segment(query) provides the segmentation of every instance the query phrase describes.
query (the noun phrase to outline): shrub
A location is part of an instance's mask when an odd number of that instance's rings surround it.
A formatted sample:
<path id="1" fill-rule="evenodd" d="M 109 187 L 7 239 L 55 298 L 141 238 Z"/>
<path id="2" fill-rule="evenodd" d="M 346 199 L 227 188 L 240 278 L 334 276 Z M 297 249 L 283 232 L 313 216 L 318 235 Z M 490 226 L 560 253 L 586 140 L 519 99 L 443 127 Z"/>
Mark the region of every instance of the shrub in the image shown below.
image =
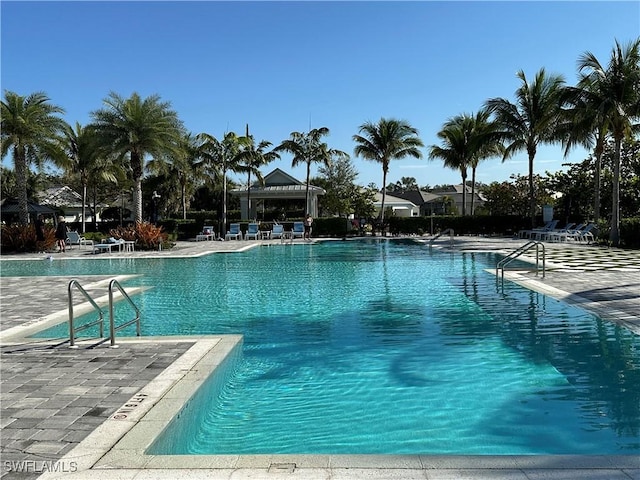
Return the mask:
<path id="1" fill-rule="evenodd" d="M 640 217 L 635 217 L 631 218 L 626 218 L 621 220 L 620 225 L 620 233 L 621 243 L 624 247 L 633 248 L 640 248 Z"/>
<path id="2" fill-rule="evenodd" d="M 168 235 L 164 233 L 162 227 L 158 227 L 151 223 L 147 222 L 138 222 L 134 225 L 123 227 L 119 226 L 110 230 L 110 235 L 118 239 L 122 239 L 128 241 L 136 241 L 136 249 L 145 250 L 158 250 L 161 244 L 163 249 L 170 248 L 174 245 L 168 241 Z"/>
<path id="3" fill-rule="evenodd" d="M 2 226 L 1 232 L 2 240 L 2 252 L 38 252 L 53 249 L 55 245 L 55 229 L 48 225 L 44 225 L 44 233 L 45 241 L 37 242 L 34 225 L 17 225 Z"/>

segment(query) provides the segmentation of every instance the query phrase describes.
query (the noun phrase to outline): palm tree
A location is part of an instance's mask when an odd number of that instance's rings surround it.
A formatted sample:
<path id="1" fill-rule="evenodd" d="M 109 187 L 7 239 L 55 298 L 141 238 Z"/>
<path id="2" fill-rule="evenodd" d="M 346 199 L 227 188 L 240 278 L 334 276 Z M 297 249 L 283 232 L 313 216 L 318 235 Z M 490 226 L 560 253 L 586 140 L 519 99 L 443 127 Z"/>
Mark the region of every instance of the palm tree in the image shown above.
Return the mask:
<path id="1" fill-rule="evenodd" d="M 465 114 L 454 117 L 447 121 L 437 135 L 442 141 L 442 146 L 433 145 L 430 147 L 429 158 L 433 159 L 437 158 L 442 159 L 445 167 L 460 171 L 462 182 L 462 216 L 466 215 L 466 186 L 467 170 L 472 160 L 472 147 L 471 138 L 473 125 L 471 116 Z"/>
<path id="2" fill-rule="evenodd" d="M 535 216 L 536 204 L 533 175 L 534 161 L 539 143 L 554 143 L 562 139 L 558 126 L 561 110 L 560 106 L 564 89 L 564 81 L 562 76 L 556 75 L 547 75 L 543 67 L 537 73 L 532 83 L 529 83 L 523 71 L 517 73 L 518 78 L 522 81 L 522 85 L 516 90 L 516 104 L 502 98 L 489 99 L 486 103 L 486 107 L 494 114 L 503 138 L 506 142 L 503 157 L 503 161 L 511 157 L 516 153 L 523 150 L 527 151 L 529 168 L 529 214 L 531 221 L 531 226 L 535 227 Z"/>
<path id="3" fill-rule="evenodd" d="M 136 222 L 142 222 L 142 180 L 146 156 L 160 157 L 171 151 L 177 151 L 180 137 L 183 132 L 183 127 L 176 112 L 172 110 L 169 102 L 162 102 L 157 94 L 143 99 L 135 92 L 127 100 L 112 91 L 103 102 L 106 108 L 92 112 L 94 122 L 92 126 L 96 130 L 101 147 L 110 152 L 120 161 L 129 160 L 134 187 L 133 198 Z"/>
<path id="4" fill-rule="evenodd" d="M 231 171 L 235 173 L 245 173 L 246 169 L 241 163 L 238 157 L 243 147 L 247 146 L 249 140 L 244 137 L 239 137 L 233 132 L 229 132 L 224 135 L 222 141 L 207 133 L 201 133 L 196 136 L 198 143 L 197 152 L 200 159 L 199 165 L 201 165 L 205 173 L 214 178 L 218 177 L 222 186 L 222 210 L 220 226 L 220 235 L 224 237 L 226 233 L 227 199 L 227 172 Z"/>
<path id="5" fill-rule="evenodd" d="M 63 131 L 63 136 L 61 140 L 61 147 L 66 153 L 67 160 L 64 166 L 68 171 L 78 175 L 82 186 L 82 233 L 86 232 L 86 216 L 87 192 L 89 181 L 93 176 L 98 175 L 104 180 L 117 184 L 117 178 L 108 166 L 107 161 L 101 156 L 95 132 L 91 127 L 84 127 L 76 121 L 75 128 L 67 124 Z"/>
<path id="6" fill-rule="evenodd" d="M 151 160 L 147 165 L 148 170 L 156 174 L 163 175 L 165 179 L 177 179 L 177 185 L 170 185 L 166 192 L 176 192 L 175 186 L 179 187 L 180 203 L 180 209 L 183 220 L 186 220 L 188 205 L 193 194 L 195 186 L 202 176 L 200 167 L 198 163 L 198 148 L 196 137 L 190 133 L 186 133 L 181 136 L 178 145 L 178 150 L 169 152 L 168 154 Z M 175 207 L 175 195 L 171 195 Z"/>
<path id="7" fill-rule="evenodd" d="M 359 127 L 359 134 L 354 135 L 353 139 L 357 144 L 354 150 L 355 155 L 365 159 L 378 162 L 382 165 L 383 175 L 382 201 L 380 213 L 380 223 L 384 223 L 384 206 L 386 198 L 386 178 L 388 173 L 390 161 L 407 157 L 422 158 L 422 154 L 418 148 L 424 146 L 418 135 L 418 131 L 407 122 L 403 120 L 381 118 L 378 123 L 366 122 Z"/>
<path id="8" fill-rule="evenodd" d="M 471 182 L 472 186 L 471 197 L 471 215 L 475 214 L 476 171 L 480 161 L 503 154 L 503 147 L 497 127 L 496 123 L 490 119 L 491 113 L 486 109 L 480 109 L 475 116 L 471 115 L 472 119 L 471 146 L 471 158 L 469 164 L 472 170 L 472 178 Z"/>
<path id="9" fill-rule="evenodd" d="M 19 222 L 24 225 L 29 223 L 27 187 L 27 176 L 29 165 L 36 164 L 39 168 L 44 161 L 51 160 L 58 162 L 61 158 L 61 153 L 57 146 L 58 135 L 65 127 L 66 123 L 56 114 L 64 114 L 64 109 L 50 103 L 50 99 L 42 92 L 37 92 L 26 96 L 21 96 L 11 91 L 5 91 L 5 99 L 1 103 L 1 121 L 0 125 L 1 153 L 2 159 L 12 150 L 18 196 Z"/>
<path id="10" fill-rule="evenodd" d="M 313 129 L 306 133 L 296 132 L 292 132 L 289 139 L 284 141 L 274 149 L 276 152 L 285 151 L 293 154 L 292 168 L 303 162 L 306 166 L 305 212 L 310 212 L 309 198 L 310 178 L 311 163 L 320 163 L 328 166 L 334 157 L 341 158 L 348 158 L 348 154 L 340 150 L 334 149 L 329 149 L 326 143 L 321 142 L 321 138 L 329 134 L 329 129 L 326 127 L 321 127 Z"/>
<path id="11" fill-rule="evenodd" d="M 608 131 L 607 126 L 607 120 L 598 106 L 603 100 L 595 90 L 587 84 L 580 88 L 580 82 L 577 87 L 566 87 L 566 102 L 567 107 L 564 111 L 562 128 L 568 131 L 563 141 L 566 157 L 574 146 L 579 145 L 594 149 L 595 166 L 594 177 L 594 197 L 593 216 L 594 222 L 598 222 L 600 215 L 601 193 L 601 177 L 602 159 Z"/>
<path id="12" fill-rule="evenodd" d="M 617 42 L 612 50 L 608 65 L 604 67 L 592 53 L 587 52 L 580 56 L 578 63 L 578 69 L 582 76 L 578 85 L 585 91 L 594 95 L 587 97 L 592 103 L 592 107 L 597 112 L 594 117 L 602 122 L 598 127 L 611 135 L 614 140 L 614 164 L 610 240 L 615 247 L 620 243 L 620 177 L 621 145 L 624 138 L 630 135 L 635 127 L 634 122 L 640 115 L 640 38 L 623 47 Z"/>
<path id="13" fill-rule="evenodd" d="M 251 187 L 251 176 L 253 173 L 262 185 L 263 179 L 259 168 L 267 164 L 276 159 L 280 158 L 279 154 L 274 150 L 266 151 L 273 144 L 265 140 L 260 141 L 256 147 L 254 137 L 249 134 L 249 128 L 247 123 L 245 137 L 247 139 L 246 144 L 242 150 L 238 155 L 238 160 L 243 164 L 246 169 L 247 177 L 247 207 L 248 219 L 252 213 L 251 204 L 251 199 L 250 195 Z"/>

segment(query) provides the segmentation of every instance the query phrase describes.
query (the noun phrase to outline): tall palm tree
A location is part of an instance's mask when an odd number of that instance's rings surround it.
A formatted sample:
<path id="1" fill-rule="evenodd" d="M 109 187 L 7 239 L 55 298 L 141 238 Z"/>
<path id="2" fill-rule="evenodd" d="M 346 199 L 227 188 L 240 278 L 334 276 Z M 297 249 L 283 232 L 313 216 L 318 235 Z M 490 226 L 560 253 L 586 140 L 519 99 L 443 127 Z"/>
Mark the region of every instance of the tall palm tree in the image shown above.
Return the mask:
<path id="1" fill-rule="evenodd" d="M 501 141 L 501 137 L 495 122 L 491 120 L 491 113 L 485 108 L 478 111 L 475 115 L 471 115 L 472 119 L 471 146 L 471 158 L 469 164 L 472 170 L 471 191 L 471 215 L 475 215 L 476 170 L 480 161 L 493 157 L 502 155 L 504 149 Z"/>
<path id="2" fill-rule="evenodd" d="M 135 91 L 127 100 L 113 91 L 103 101 L 105 108 L 92 112 L 94 122 L 92 126 L 97 132 L 100 145 L 120 161 L 129 161 L 134 187 L 133 198 L 136 222 L 142 222 L 142 180 L 146 156 L 159 157 L 170 151 L 176 151 L 184 127 L 169 102 L 163 102 L 157 94 L 143 99 Z"/>
<path id="3" fill-rule="evenodd" d="M 634 123 L 640 116 L 640 38 L 623 47 L 617 41 L 613 49 L 607 67 L 603 66 L 593 54 L 589 52 L 582 54 L 578 61 L 578 68 L 582 75 L 578 86 L 591 93 L 596 92 L 597 98 L 593 106 L 599 112 L 596 116 L 602 120 L 601 128 L 610 134 L 614 140 L 614 162 L 610 240 L 613 245 L 619 245 L 620 239 L 620 176 L 621 146 L 623 139 L 631 134 L 634 128 Z"/>
<path id="4" fill-rule="evenodd" d="M 547 75 L 543 67 L 537 73 L 530 84 L 523 71 L 519 71 L 517 75 L 523 84 L 515 91 L 516 99 L 515 104 L 504 98 L 497 98 L 489 99 L 486 103 L 486 107 L 494 114 L 503 138 L 506 143 L 503 155 L 503 161 L 511 157 L 516 153 L 523 150 L 527 151 L 529 168 L 529 214 L 532 228 L 535 224 L 536 202 L 534 186 L 534 161 L 539 144 L 554 143 L 562 139 L 558 125 L 560 120 L 562 95 L 564 91 L 564 78 L 559 75 Z"/>
<path id="5" fill-rule="evenodd" d="M 253 173 L 262 185 L 263 179 L 259 168 L 281 157 L 275 150 L 265 151 L 273 144 L 265 140 L 260 141 L 256 147 L 254 136 L 249 134 L 249 128 L 247 123 L 245 136 L 246 140 L 246 144 L 238 155 L 238 160 L 243 164 L 246 169 L 247 177 L 247 209 L 248 217 L 250 217 L 252 211 L 251 206 L 251 176 Z"/>
<path id="6" fill-rule="evenodd" d="M 329 129 L 326 127 L 320 127 L 305 133 L 301 132 L 292 132 L 289 139 L 285 140 L 273 150 L 277 152 L 282 151 L 290 152 L 293 156 L 292 163 L 292 167 L 302 164 L 306 165 L 305 211 L 308 212 L 311 210 L 309 202 L 310 172 L 312 163 L 317 163 L 328 165 L 334 157 L 339 158 L 348 158 L 348 154 L 340 150 L 328 148 L 327 144 L 321 141 L 321 138 L 329 134 Z"/>
<path id="7" fill-rule="evenodd" d="M 5 98 L 1 103 L 0 115 L 1 119 L 0 127 L 1 149 L 3 159 L 11 149 L 13 158 L 18 196 L 19 222 L 24 225 L 29 223 L 27 187 L 27 176 L 29 165 L 34 164 L 40 167 L 46 160 L 60 161 L 62 156 L 57 144 L 58 136 L 66 124 L 63 119 L 56 115 L 65 113 L 62 108 L 50 103 L 50 99 L 42 92 L 37 92 L 23 97 L 12 91 L 5 91 Z"/>
<path id="8" fill-rule="evenodd" d="M 437 134 L 442 142 L 442 146 L 432 145 L 429 152 L 429 158 L 433 159 L 437 158 L 443 160 L 445 167 L 460 171 L 463 189 L 462 194 L 462 216 L 466 215 L 466 188 L 467 170 L 471 162 L 472 157 L 471 150 L 471 136 L 472 124 L 470 115 L 459 115 L 448 120 Z"/>
<path id="9" fill-rule="evenodd" d="M 423 147 L 423 143 L 418 135 L 418 130 L 403 120 L 381 118 L 378 123 L 366 122 L 359 127 L 359 134 L 354 135 L 353 139 L 357 144 L 354 150 L 355 155 L 365 159 L 378 162 L 382 165 L 383 175 L 382 201 L 380 213 L 380 222 L 384 224 L 384 206 L 386 198 L 386 184 L 390 161 L 407 157 L 422 158 L 422 154 L 418 147 Z"/>
<path id="10" fill-rule="evenodd" d="M 181 137 L 178 143 L 178 149 L 170 152 L 166 155 L 152 159 L 147 165 L 147 169 L 151 172 L 156 174 L 163 175 L 167 179 L 177 179 L 179 190 L 180 199 L 179 199 L 182 218 L 186 220 L 188 206 L 198 181 L 203 177 L 199 163 L 199 158 L 198 147 L 196 137 L 190 133 L 185 133 Z M 175 192 L 177 190 L 169 188 L 167 191 Z M 173 202 L 175 206 L 175 195 L 171 195 L 174 199 Z"/>
<path id="11" fill-rule="evenodd" d="M 574 146 L 579 145 L 594 149 L 595 166 L 594 177 L 594 195 L 593 216 L 594 222 L 598 222 L 600 215 L 601 193 L 601 178 L 602 160 L 608 132 L 608 121 L 602 110 L 598 106 L 603 100 L 597 91 L 588 84 L 580 85 L 584 80 L 575 87 L 566 87 L 566 95 L 565 108 L 563 117 L 562 128 L 567 132 L 563 142 L 565 149 L 565 158 Z"/>
<path id="12" fill-rule="evenodd" d="M 92 176 L 99 175 L 102 179 L 113 183 L 117 183 L 116 175 L 112 171 L 107 165 L 107 160 L 102 156 L 98 146 L 98 141 L 95 131 L 89 127 L 84 127 L 76 121 L 75 128 L 67 124 L 63 130 L 63 136 L 61 140 L 61 147 L 66 154 L 67 160 L 64 166 L 69 172 L 78 175 L 82 188 L 82 233 L 86 232 L 86 218 L 87 192 L 89 182 Z"/>
<path id="13" fill-rule="evenodd" d="M 220 226 L 220 235 L 224 237 L 226 233 L 227 201 L 227 172 L 241 173 L 245 173 L 246 169 L 239 160 L 238 156 L 243 147 L 247 145 L 249 140 L 244 137 L 239 137 L 233 132 L 227 132 L 221 141 L 209 134 L 205 133 L 201 133 L 196 136 L 198 143 L 197 152 L 200 159 L 199 163 L 207 174 L 213 179 L 219 178 L 222 188 L 222 210 Z"/>

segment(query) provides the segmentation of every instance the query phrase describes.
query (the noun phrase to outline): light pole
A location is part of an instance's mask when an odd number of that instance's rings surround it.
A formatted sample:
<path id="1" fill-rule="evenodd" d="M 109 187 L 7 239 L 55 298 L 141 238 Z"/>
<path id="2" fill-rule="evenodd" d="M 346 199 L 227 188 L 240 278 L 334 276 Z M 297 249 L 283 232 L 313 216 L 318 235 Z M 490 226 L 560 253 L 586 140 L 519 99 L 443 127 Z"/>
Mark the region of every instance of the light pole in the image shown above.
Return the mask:
<path id="1" fill-rule="evenodd" d="M 157 205 L 158 199 L 162 197 L 156 192 L 158 191 L 153 191 L 152 198 L 153 206 L 153 210 L 152 221 L 154 225 L 157 223 L 157 217 L 158 209 Z"/>

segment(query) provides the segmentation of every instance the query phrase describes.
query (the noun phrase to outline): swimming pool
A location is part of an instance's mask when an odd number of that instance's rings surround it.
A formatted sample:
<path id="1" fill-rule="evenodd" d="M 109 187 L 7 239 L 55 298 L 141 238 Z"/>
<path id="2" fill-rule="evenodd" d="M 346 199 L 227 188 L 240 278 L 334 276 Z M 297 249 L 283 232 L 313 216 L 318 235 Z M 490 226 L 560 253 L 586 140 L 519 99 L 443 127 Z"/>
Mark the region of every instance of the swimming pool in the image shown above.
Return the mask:
<path id="1" fill-rule="evenodd" d="M 640 346 L 637 337 L 586 312 L 507 282 L 503 293 L 484 269 L 495 266 L 495 255 L 432 252 L 419 244 L 388 241 L 264 247 L 243 253 L 216 255 L 192 259 L 107 260 L 103 267 L 113 266 L 113 273 L 141 273 L 131 284 L 155 287 L 135 299 L 143 311 L 143 335 L 244 333 L 244 350 L 227 365 L 223 382 L 213 378 L 202 389 L 192 411 L 171 424 L 149 453 L 162 454 L 282 453 L 617 454 L 640 453 Z M 95 266 L 69 261 L 76 274 L 95 274 Z M 64 265 L 52 265 L 63 275 Z"/>

